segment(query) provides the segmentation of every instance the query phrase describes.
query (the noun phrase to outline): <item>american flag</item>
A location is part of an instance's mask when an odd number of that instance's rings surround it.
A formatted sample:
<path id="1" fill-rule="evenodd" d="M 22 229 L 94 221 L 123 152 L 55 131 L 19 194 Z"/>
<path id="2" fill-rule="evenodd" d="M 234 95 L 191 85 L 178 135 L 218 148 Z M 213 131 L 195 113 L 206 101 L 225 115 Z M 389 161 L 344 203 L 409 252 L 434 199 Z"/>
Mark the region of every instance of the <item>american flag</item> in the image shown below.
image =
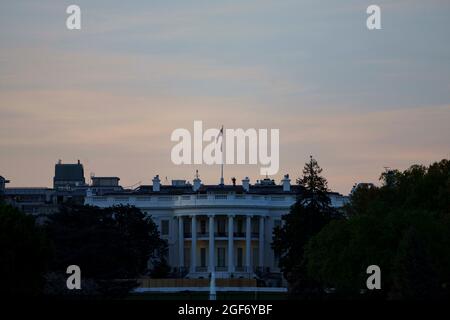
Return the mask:
<path id="1" fill-rule="evenodd" d="M 222 150 L 223 140 L 223 124 L 216 138 L 216 143 L 218 142 L 220 137 L 222 137 L 221 145 L 221 149 L 219 150 L 224 151 Z"/>

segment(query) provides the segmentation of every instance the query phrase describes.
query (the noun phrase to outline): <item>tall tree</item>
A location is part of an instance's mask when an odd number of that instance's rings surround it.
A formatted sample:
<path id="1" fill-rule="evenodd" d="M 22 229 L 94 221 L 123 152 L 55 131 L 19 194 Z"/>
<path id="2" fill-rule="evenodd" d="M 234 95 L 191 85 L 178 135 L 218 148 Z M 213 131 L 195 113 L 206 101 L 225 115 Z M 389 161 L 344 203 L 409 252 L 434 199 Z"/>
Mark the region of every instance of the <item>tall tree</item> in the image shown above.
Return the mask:
<path id="1" fill-rule="evenodd" d="M 432 257 L 424 240 L 414 227 L 411 227 L 405 231 L 402 238 L 399 242 L 398 250 L 393 263 L 394 274 L 393 281 L 393 294 L 396 294 L 395 298 L 406 299 L 432 299 L 439 298 L 441 294 L 439 277 L 433 266 Z"/>
<path id="2" fill-rule="evenodd" d="M 321 174 L 323 170 L 318 164 L 318 163 L 311 155 L 309 162 L 305 163 L 303 171 L 303 175 L 296 180 L 298 184 L 303 187 L 303 192 L 299 193 L 297 201 L 303 206 L 309 208 L 313 210 L 321 211 L 325 211 L 330 209 L 330 199 L 328 195 L 328 185 L 327 181 Z"/>
<path id="3" fill-rule="evenodd" d="M 305 246 L 309 240 L 321 230 L 334 216 L 334 211 L 330 205 L 330 200 L 328 196 L 327 182 L 325 178 L 321 176 L 322 170 L 315 159 L 311 156 L 309 162 L 305 164 L 302 175 L 297 181 L 301 187 L 301 191 L 297 196 L 297 200 L 290 210 L 289 214 L 283 216 L 283 226 L 274 230 L 274 239 L 272 245 L 273 249 L 279 257 L 279 265 L 285 278 L 288 281 L 291 294 L 301 294 L 310 292 L 315 288 L 315 284 L 308 278 L 306 273 L 304 251 Z"/>

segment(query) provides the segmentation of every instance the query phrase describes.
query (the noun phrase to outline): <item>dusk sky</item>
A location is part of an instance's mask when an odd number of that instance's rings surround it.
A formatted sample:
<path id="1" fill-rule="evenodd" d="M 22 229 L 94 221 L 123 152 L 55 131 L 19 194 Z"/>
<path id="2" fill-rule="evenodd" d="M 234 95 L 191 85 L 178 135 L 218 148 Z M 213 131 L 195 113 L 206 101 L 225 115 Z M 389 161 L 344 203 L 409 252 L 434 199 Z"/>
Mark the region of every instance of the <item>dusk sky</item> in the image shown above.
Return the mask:
<path id="1" fill-rule="evenodd" d="M 404 169 L 413 164 L 426 164 L 450 157 L 450 0 L 369 0 L 318 0 L 161 1 L 8 1 L 0 0 L 0 175 L 12 180 L 9 186 L 51 186 L 55 164 L 60 158 L 65 164 L 81 160 L 85 167 L 86 179 L 92 171 L 98 176 L 119 176 L 123 185 L 150 184 L 153 176 L 192 180 L 197 168 L 204 183 L 219 183 L 220 166 L 173 165 L 169 155 L 175 143 L 170 141 L 171 132 L 179 127 L 193 131 L 193 120 L 203 120 L 205 128 L 272 128 L 280 130 L 280 170 L 274 178 L 278 182 L 285 173 L 297 178 L 310 154 L 317 159 L 332 190 L 347 194 L 355 182 L 376 182 L 384 167 Z M 229 184 L 231 177 L 261 179 L 259 165 L 226 165 L 225 180 Z M 82 30 L 67 30 L 66 25 L 66 9 L 72 3 L 81 7 Z M 366 8 L 372 4 L 380 5 L 382 30 L 366 29 Z"/>

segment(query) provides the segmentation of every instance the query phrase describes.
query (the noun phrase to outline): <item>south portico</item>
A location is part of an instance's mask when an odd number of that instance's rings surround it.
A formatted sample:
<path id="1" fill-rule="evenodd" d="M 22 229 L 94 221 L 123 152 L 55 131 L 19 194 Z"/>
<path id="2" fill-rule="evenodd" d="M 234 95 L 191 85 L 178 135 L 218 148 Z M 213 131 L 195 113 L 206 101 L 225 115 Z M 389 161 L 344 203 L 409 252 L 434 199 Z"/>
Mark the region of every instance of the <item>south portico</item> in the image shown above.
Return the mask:
<path id="1" fill-rule="evenodd" d="M 255 276 L 255 271 L 264 269 L 265 255 L 265 221 L 268 215 L 264 213 L 222 212 L 199 212 L 195 213 L 177 213 L 174 218 L 178 221 L 178 269 L 184 272 L 185 277 L 192 278 L 207 278 L 213 270 L 218 278 L 250 278 Z"/>

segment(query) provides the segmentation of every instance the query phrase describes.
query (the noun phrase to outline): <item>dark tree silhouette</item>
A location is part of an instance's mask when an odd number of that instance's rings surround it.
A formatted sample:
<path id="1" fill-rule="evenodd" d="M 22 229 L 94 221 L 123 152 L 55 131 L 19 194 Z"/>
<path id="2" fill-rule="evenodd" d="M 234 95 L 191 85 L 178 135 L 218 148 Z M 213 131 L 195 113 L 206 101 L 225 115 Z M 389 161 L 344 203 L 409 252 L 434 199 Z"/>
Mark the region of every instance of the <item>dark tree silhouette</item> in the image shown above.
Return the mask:
<path id="1" fill-rule="evenodd" d="M 272 246 L 276 254 L 280 256 L 279 265 L 285 278 L 289 284 L 290 293 L 297 295 L 306 294 L 311 294 L 311 291 L 316 289 L 315 283 L 308 278 L 306 272 L 306 266 L 304 256 L 304 249 L 309 240 L 315 235 L 336 215 L 330 204 L 330 200 L 328 196 L 327 182 L 325 178 L 321 176 L 322 170 L 315 159 L 310 156 L 310 161 L 305 164 L 302 177 L 297 180 L 298 184 L 303 187 L 297 197 L 297 200 L 290 210 L 289 214 L 283 216 L 283 227 L 274 229 L 274 238 Z"/>
<path id="2" fill-rule="evenodd" d="M 44 283 L 44 274 L 47 267 L 47 263 L 50 253 L 50 249 L 48 241 L 43 231 L 35 222 L 34 218 L 21 212 L 15 208 L 0 203 L 0 273 L 1 277 L 0 294 L 9 296 L 14 295 L 38 295 L 42 292 L 42 288 Z"/>
<path id="3" fill-rule="evenodd" d="M 360 290 L 366 289 L 365 282 L 367 278 L 365 271 L 368 265 L 377 264 L 382 270 L 382 290 L 377 295 L 367 291 L 365 297 L 382 297 L 388 299 L 432 299 L 449 297 L 450 277 L 450 161 L 443 160 L 428 167 L 415 165 L 404 171 L 388 170 L 381 175 L 382 187 L 358 188 L 351 194 L 350 203 L 346 208 L 347 219 L 331 223 L 310 240 L 306 248 L 306 254 L 308 275 L 320 283 L 322 287 L 335 288 L 337 293 L 350 297 L 361 297 Z"/>
<path id="4" fill-rule="evenodd" d="M 303 206 L 311 209 L 321 211 L 330 209 L 330 199 L 328 195 L 328 191 L 327 180 L 321 176 L 322 169 L 314 158 L 310 155 L 310 161 L 305 164 L 302 177 L 298 178 L 297 181 L 298 184 L 303 187 L 303 192 L 299 193 L 297 201 Z"/>
<path id="5" fill-rule="evenodd" d="M 58 276 L 65 272 L 68 265 L 77 265 L 81 268 L 82 278 L 90 285 L 76 294 L 100 294 L 104 296 L 122 296 L 128 293 L 130 289 L 137 285 L 135 278 L 151 274 L 152 270 L 157 270 L 160 276 L 164 275 L 163 270 L 167 270 L 166 263 L 167 243 L 160 238 L 158 229 L 154 222 L 137 208 L 129 206 L 118 206 L 104 209 L 88 206 L 66 206 L 58 213 L 50 217 L 48 224 L 49 235 L 53 241 L 55 249 L 55 256 L 50 267 L 54 274 L 50 277 L 59 283 L 49 283 L 49 294 L 68 294 L 64 282 L 60 281 Z"/>

